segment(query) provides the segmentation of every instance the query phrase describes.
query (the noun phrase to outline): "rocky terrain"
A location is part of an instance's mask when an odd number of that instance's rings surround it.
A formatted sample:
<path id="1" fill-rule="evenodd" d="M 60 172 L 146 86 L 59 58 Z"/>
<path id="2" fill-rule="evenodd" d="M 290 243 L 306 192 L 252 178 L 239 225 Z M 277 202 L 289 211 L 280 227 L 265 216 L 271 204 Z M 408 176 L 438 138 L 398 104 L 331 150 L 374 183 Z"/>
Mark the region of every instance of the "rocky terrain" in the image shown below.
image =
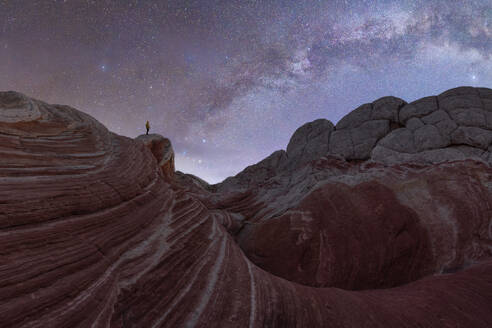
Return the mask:
<path id="1" fill-rule="evenodd" d="M 385 97 L 355 109 L 335 125 L 322 118 L 299 127 L 286 148 L 214 186 L 194 176 L 175 171 L 173 150 L 169 139 L 153 134 L 132 139 L 114 134 L 90 116 L 68 106 L 50 105 L 15 92 L 0 92 L 0 327 L 488 327 L 492 326 L 492 89 L 462 87 L 409 103 L 394 97 Z"/>

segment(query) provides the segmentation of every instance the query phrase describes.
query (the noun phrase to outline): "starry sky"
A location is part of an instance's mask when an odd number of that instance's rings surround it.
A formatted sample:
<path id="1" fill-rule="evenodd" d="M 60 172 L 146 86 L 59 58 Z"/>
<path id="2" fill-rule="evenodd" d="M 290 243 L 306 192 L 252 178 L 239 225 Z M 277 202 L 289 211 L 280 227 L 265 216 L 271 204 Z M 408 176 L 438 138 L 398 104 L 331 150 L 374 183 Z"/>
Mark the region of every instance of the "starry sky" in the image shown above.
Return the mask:
<path id="1" fill-rule="evenodd" d="M 176 153 L 177 170 L 195 174 L 211 183 L 218 182 L 286 146 L 295 129 L 306 122 L 325 117 L 334 123 L 354 108 L 383 96 L 392 95 L 411 101 L 463 85 L 492 87 L 492 0 L 470 1 L 438 0 L 411 1 L 356 0 L 352 1 L 246 0 L 192 0 L 161 1 L 139 0 L 0 0 L 0 90 L 15 90 L 51 103 L 67 104 L 93 115 L 113 132 L 133 138 L 145 132 L 145 121 L 150 120 L 151 131 L 170 138 Z"/>

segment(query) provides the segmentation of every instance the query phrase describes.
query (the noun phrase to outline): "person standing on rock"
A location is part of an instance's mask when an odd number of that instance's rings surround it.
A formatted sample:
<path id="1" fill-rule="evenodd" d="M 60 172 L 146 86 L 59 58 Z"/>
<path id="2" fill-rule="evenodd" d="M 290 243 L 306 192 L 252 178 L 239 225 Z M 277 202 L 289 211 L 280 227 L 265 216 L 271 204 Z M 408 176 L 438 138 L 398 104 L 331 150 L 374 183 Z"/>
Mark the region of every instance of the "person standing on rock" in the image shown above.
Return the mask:
<path id="1" fill-rule="evenodd" d="M 148 135 L 150 127 L 149 121 L 146 121 L 145 128 L 146 126 L 146 135 Z"/>

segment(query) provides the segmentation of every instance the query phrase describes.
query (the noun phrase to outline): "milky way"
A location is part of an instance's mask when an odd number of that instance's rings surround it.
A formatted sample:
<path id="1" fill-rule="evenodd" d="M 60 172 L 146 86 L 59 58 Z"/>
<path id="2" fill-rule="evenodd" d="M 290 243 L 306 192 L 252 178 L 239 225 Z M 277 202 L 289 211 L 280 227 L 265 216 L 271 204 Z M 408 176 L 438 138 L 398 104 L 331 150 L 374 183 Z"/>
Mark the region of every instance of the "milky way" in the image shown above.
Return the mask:
<path id="1" fill-rule="evenodd" d="M 298 1 L 154 1 L 68 0 L 62 1 L 0 0 L 0 90 L 15 90 L 51 103 L 68 104 L 92 115 L 116 133 L 133 137 L 145 132 L 145 121 L 150 120 L 151 131 L 170 138 L 175 149 L 177 169 L 195 174 L 210 182 L 217 182 L 262 159 L 277 149 L 285 148 L 294 130 L 304 123 L 319 118 L 326 118 L 335 123 L 345 114 L 359 105 L 389 94 L 410 101 L 462 85 L 492 87 L 492 5 L 490 1 Z"/>

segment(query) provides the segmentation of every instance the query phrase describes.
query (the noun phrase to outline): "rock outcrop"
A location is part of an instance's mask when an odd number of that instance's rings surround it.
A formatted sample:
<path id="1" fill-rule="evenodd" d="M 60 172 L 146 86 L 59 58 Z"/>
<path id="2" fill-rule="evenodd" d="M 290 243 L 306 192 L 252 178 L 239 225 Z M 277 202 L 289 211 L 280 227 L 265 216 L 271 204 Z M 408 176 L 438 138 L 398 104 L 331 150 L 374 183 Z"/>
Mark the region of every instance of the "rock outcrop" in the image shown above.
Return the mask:
<path id="1" fill-rule="evenodd" d="M 458 88 L 408 104 L 398 98 L 386 97 L 356 109 L 335 125 L 320 119 L 299 128 L 286 148 L 213 187 L 199 178 L 174 171 L 171 148 L 159 137 L 145 137 L 143 142 L 117 135 L 89 116 L 68 106 L 50 105 L 14 92 L 0 92 L 0 327 L 440 327 L 489 327 L 492 320 L 492 199 L 491 137 L 492 90 L 481 88 Z"/>
<path id="2" fill-rule="evenodd" d="M 168 177 L 172 177 L 175 171 L 174 158 L 174 151 L 170 140 L 158 134 L 144 134 L 139 136 L 135 139 L 141 141 L 145 144 L 145 146 L 149 148 L 156 159 L 164 175 Z"/>
<path id="3" fill-rule="evenodd" d="M 409 163 L 434 164 L 449 161 L 471 159 L 482 161 L 490 165 L 492 161 L 492 91 L 486 88 L 460 87 L 442 93 L 438 96 L 426 97 L 408 104 L 403 100 L 393 97 L 383 97 L 369 104 L 362 105 L 343 117 L 335 126 L 328 120 L 320 119 L 305 124 L 294 133 L 287 147 L 287 152 L 280 150 L 275 152 L 266 159 L 249 167 L 235 176 L 227 179 L 217 186 L 223 190 L 246 189 L 255 184 L 265 181 L 264 175 L 259 179 L 256 171 L 270 172 L 266 177 L 271 177 L 283 171 L 291 172 L 296 168 L 323 156 L 328 155 L 337 156 L 351 162 L 359 160 L 381 162 L 386 164 Z"/>

